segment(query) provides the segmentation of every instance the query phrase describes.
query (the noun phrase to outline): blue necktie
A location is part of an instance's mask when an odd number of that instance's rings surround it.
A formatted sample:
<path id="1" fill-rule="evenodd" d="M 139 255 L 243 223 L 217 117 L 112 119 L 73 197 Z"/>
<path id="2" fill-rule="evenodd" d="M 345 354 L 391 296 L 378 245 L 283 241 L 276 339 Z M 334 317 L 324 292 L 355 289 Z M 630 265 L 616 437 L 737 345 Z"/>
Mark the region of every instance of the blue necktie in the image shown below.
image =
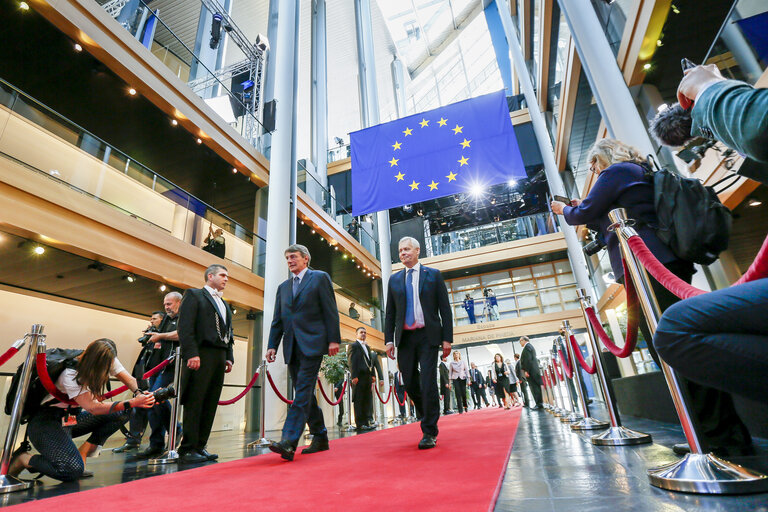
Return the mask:
<path id="1" fill-rule="evenodd" d="M 293 280 L 292 287 L 292 291 L 293 297 L 295 297 L 300 283 L 300 278 L 296 275 Z"/>
<path id="2" fill-rule="evenodd" d="M 406 326 L 411 326 L 415 324 L 414 302 L 413 289 L 413 269 L 408 269 L 406 276 L 406 300 L 405 323 Z"/>

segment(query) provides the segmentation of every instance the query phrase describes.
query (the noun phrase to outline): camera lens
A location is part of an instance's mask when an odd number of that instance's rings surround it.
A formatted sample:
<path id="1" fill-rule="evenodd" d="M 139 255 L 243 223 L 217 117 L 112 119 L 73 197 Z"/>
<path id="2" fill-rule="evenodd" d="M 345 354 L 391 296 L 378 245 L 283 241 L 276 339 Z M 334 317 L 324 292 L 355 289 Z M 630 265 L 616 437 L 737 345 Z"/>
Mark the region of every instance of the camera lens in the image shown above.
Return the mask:
<path id="1" fill-rule="evenodd" d="M 159 403 L 176 397 L 176 391 L 172 384 L 165 388 L 160 388 L 156 390 L 153 394 L 155 402 Z"/>
<path id="2" fill-rule="evenodd" d="M 583 249 L 584 253 L 588 256 L 592 256 L 598 253 L 602 249 L 603 245 L 598 240 L 594 240 L 584 245 Z"/>

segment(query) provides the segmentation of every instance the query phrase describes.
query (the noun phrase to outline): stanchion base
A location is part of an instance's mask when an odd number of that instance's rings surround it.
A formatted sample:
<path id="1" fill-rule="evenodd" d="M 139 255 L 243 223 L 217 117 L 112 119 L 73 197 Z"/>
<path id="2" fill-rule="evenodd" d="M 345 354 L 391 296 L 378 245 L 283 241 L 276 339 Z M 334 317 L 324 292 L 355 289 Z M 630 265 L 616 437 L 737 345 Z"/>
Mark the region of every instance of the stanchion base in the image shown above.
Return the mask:
<path id="1" fill-rule="evenodd" d="M 591 417 L 585 418 L 575 423 L 570 425 L 571 429 L 576 431 L 593 430 L 608 428 L 611 425 L 607 422 L 601 421 Z"/>
<path id="2" fill-rule="evenodd" d="M 567 412 L 559 408 L 557 408 L 553 410 L 553 415 L 557 417 L 561 417 L 567 414 Z"/>
<path id="3" fill-rule="evenodd" d="M 357 430 L 355 426 L 351 425 L 346 426 L 348 427 L 342 428 L 341 427 L 340 431 L 345 432 L 350 432 L 355 431 Z"/>
<path id="4" fill-rule="evenodd" d="M 14 477 L 6 475 L 0 475 L 0 494 L 4 494 L 18 491 L 30 489 L 33 484 L 32 482 L 24 481 Z"/>
<path id="5" fill-rule="evenodd" d="M 160 457 L 155 459 L 149 459 L 148 462 L 149 465 L 159 465 L 179 463 L 178 462 L 180 458 L 178 452 L 175 450 L 169 450 Z"/>
<path id="6" fill-rule="evenodd" d="M 569 414 L 560 418 L 561 423 L 575 423 L 580 421 L 584 418 L 580 415 L 573 412 Z"/>
<path id="7" fill-rule="evenodd" d="M 722 459 L 712 454 L 688 454 L 678 461 L 655 469 L 648 470 L 648 474 L 651 485 L 667 490 L 700 494 L 739 494 L 763 492 L 768 491 L 768 476 Z"/>
<path id="8" fill-rule="evenodd" d="M 249 448 L 262 447 L 266 447 L 270 445 L 271 441 L 265 438 L 261 438 L 257 440 L 247 444 L 246 447 Z"/>
<path id="9" fill-rule="evenodd" d="M 598 445 L 617 446 L 644 444 L 652 442 L 652 435 L 631 430 L 622 426 L 620 427 L 611 427 L 606 431 L 598 435 L 592 436 L 591 440 L 592 444 Z"/>

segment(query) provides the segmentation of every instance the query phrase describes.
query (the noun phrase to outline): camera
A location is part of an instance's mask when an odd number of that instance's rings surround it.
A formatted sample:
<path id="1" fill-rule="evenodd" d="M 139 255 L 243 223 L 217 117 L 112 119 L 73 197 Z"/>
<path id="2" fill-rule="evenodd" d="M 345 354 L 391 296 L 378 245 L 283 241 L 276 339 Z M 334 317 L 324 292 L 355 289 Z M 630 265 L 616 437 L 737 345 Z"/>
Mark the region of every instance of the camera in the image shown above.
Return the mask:
<path id="1" fill-rule="evenodd" d="M 176 391 L 172 384 L 164 388 L 160 388 L 153 392 L 153 395 L 156 403 L 163 402 L 176 397 L 177 395 Z"/>
<path id="2" fill-rule="evenodd" d="M 594 239 L 583 246 L 583 251 L 587 257 L 592 256 L 596 254 L 606 245 L 599 233 L 593 234 Z"/>

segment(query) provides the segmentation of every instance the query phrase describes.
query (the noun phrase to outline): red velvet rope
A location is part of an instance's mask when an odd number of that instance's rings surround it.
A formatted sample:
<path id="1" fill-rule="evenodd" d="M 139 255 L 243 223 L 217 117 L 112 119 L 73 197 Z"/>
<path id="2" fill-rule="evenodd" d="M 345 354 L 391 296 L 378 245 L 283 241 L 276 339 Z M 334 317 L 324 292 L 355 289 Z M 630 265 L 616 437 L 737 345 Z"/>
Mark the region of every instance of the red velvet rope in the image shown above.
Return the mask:
<path id="1" fill-rule="evenodd" d="M 5 353 L 0 356 L 0 367 L 4 364 L 9 360 L 17 353 L 19 352 L 19 349 L 15 347 L 10 347 Z"/>
<path id="2" fill-rule="evenodd" d="M 573 370 L 562 351 L 562 350 L 558 349 L 558 353 L 561 361 L 561 365 L 565 374 L 567 378 L 572 379 L 573 377 Z"/>
<path id="3" fill-rule="evenodd" d="M 260 373 L 258 371 L 254 373 L 252 378 L 243 391 L 235 397 L 231 399 L 218 402 L 218 405 L 230 405 L 236 402 L 242 398 L 252 389 L 256 382 Z"/>
<path id="4" fill-rule="evenodd" d="M 762 246 L 755 259 L 749 268 L 739 280 L 735 284 L 741 284 L 763 278 L 768 277 L 768 235 L 762 245 Z"/>
<path id="5" fill-rule="evenodd" d="M 708 292 L 692 286 L 681 279 L 668 270 L 650 251 L 640 236 L 635 235 L 629 238 L 627 242 L 630 248 L 635 255 L 648 272 L 650 274 L 669 291 L 681 299 L 685 299 L 701 295 Z M 625 281 L 629 281 L 629 277 Z"/>
<path id="6" fill-rule="evenodd" d="M 36 367 L 39 379 L 44 388 L 48 393 L 59 401 L 65 404 L 77 407 L 80 406 L 74 401 L 69 399 L 68 396 L 63 393 L 56 388 L 48 372 L 46 357 L 46 352 L 36 354 Z"/>
<path id="7" fill-rule="evenodd" d="M 548 369 L 542 374 L 544 386 L 545 387 L 549 388 L 550 387 L 549 376 L 549 371 Z"/>
<path id="8" fill-rule="evenodd" d="M 383 404 L 387 404 L 389 401 L 391 397 L 392 391 L 392 386 L 389 387 L 389 392 L 388 392 L 386 400 L 382 399 L 382 398 L 379 392 L 375 383 L 373 383 L 372 386 L 374 389 L 378 398 L 381 402 Z"/>
<path id="9" fill-rule="evenodd" d="M 404 406 L 406 402 L 407 398 L 407 392 L 404 392 L 404 395 L 402 403 L 397 396 L 397 393 L 395 393 L 395 397 L 397 401 L 400 406 Z"/>
<path id="10" fill-rule="evenodd" d="M 282 395 L 275 385 L 271 376 L 270 372 L 267 370 L 266 372 L 267 378 L 273 390 L 280 400 L 289 405 L 293 403 L 293 401 L 286 398 Z"/>
<path id="11" fill-rule="evenodd" d="M 147 379 L 153 376 L 168 365 L 173 359 L 173 355 L 163 361 L 155 367 L 150 370 L 143 375 L 141 379 Z M 103 399 L 111 398 L 119 394 L 128 390 L 127 386 L 124 385 L 120 387 L 107 393 L 103 397 Z"/>
<path id="12" fill-rule="evenodd" d="M 596 355 L 593 355 L 592 360 L 592 366 L 588 365 L 582 354 L 579 346 L 574 336 L 570 336 L 570 340 L 573 350 L 575 357 L 579 362 L 583 369 L 590 375 L 596 373 Z"/>
<path id="13" fill-rule="evenodd" d="M 347 382 L 346 379 L 342 388 L 342 391 L 339 397 L 336 401 L 331 401 L 328 397 L 325 391 L 319 378 L 318 379 L 318 385 L 320 389 L 322 395 L 328 404 L 332 406 L 336 406 L 336 405 L 340 404 L 343 399 L 347 386 Z"/>
<path id="14" fill-rule="evenodd" d="M 556 359 L 552 358 L 552 365 L 556 373 L 559 380 L 559 381 L 563 381 L 564 379 L 563 375 L 559 369 L 559 365 Z"/>

